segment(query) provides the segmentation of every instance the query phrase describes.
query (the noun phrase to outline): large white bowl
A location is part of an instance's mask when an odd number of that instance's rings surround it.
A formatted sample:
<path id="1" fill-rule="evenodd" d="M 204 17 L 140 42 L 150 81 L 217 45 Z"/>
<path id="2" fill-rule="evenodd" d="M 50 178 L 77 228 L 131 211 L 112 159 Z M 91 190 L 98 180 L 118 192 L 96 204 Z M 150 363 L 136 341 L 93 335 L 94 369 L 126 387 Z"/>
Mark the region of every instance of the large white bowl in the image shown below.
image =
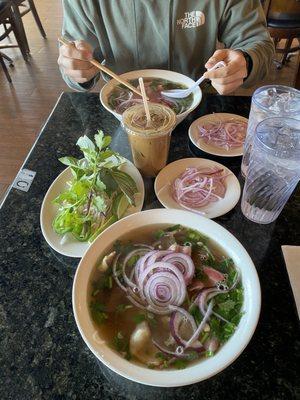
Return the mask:
<path id="1" fill-rule="evenodd" d="M 225 229 L 215 222 L 187 211 L 159 209 L 155 209 L 137 213 L 127 217 L 114 224 L 99 236 L 84 255 L 77 269 L 73 286 L 73 310 L 78 328 L 85 342 L 96 357 L 112 370 L 124 377 L 134 381 L 148 385 L 166 387 L 183 386 L 204 380 L 218 373 L 232 363 L 242 352 L 250 340 L 255 330 L 259 318 L 261 299 L 260 284 L 254 264 L 246 251 L 236 238 Z M 242 284 L 244 289 L 244 303 L 243 308 L 244 314 L 235 333 L 213 357 L 205 359 L 183 370 L 169 371 L 159 371 L 136 365 L 124 359 L 109 347 L 99 336 L 93 324 L 89 313 L 87 292 L 90 276 L 100 256 L 110 249 L 115 241 L 121 236 L 134 229 L 155 224 L 179 224 L 197 230 L 217 242 L 233 260 L 235 264 L 241 273 Z"/>
<path id="2" fill-rule="evenodd" d="M 120 76 L 126 80 L 138 79 L 140 77 L 148 77 L 167 79 L 174 82 L 186 85 L 188 87 L 192 86 L 196 82 L 188 77 L 182 74 L 172 71 L 167 70 L 151 69 L 146 69 L 144 70 L 137 70 L 128 72 L 121 75 Z M 108 99 L 109 95 L 115 86 L 120 85 L 114 78 L 105 84 L 100 92 L 100 99 L 103 106 L 110 112 L 119 120 L 122 121 L 122 115 L 117 113 L 111 109 L 108 103 Z M 201 88 L 197 87 L 194 92 L 194 97 L 193 102 L 188 110 L 180 114 L 176 115 L 176 120 L 178 124 L 187 117 L 187 115 L 195 109 L 199 104 L 202 98 L 202 93 Z"/>

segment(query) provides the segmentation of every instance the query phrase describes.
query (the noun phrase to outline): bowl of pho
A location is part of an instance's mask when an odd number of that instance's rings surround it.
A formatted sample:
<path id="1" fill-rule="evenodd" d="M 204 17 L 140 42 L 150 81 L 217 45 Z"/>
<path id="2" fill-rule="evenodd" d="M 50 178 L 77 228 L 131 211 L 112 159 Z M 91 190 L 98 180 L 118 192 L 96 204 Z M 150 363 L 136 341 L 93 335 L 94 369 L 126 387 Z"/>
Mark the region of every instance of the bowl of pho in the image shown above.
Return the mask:
<path id="1" fill-rule="evenodd" d="M 156 209 L 136 213 L 117 222 L 102 233 L 86 252 L 77 269 L 73 285 L 73 309 L 77 325 L 83 340 L 98 359 L 113 371 L 128 379 L 143 384 L 162 387 L 183 386 L 204 380 L 220 372 L 233 362 L 243 351 L 253 335 L 259 318 L 261 298 L 259 279 L 252 261 L 247 252 L 234 236 L 215 222 L 187 211 L 168 209 Z"/>
<path id="2" fill-rule="evenodd" d="M 129 82 L 134 86 L 139 87 L 138 78 L 143 77 L 146 93 L 150 101 L 166 105 L 173 109 L 176 114 L 177 124 L 181 122 L 192 111 L 198 106 L 202 98 L 202 92 L 199 87 L 191 94 L 187 97 L 183 99 L 174 99 L 161 95 L 161 91 L 173 89 L 184 89 L 190 87 L 194 82 L 192 79 L 184 75 L 173 71 L 153 69 L 147 69 L 128 72 L 120 76 Z M 142 102 L 141 97 L 131 91 L 113 79 L 104 85 L 100 93 L 100 98 L 102 105 L 118 119 L 121 121 L 123 112 L 131 106 Z"/>

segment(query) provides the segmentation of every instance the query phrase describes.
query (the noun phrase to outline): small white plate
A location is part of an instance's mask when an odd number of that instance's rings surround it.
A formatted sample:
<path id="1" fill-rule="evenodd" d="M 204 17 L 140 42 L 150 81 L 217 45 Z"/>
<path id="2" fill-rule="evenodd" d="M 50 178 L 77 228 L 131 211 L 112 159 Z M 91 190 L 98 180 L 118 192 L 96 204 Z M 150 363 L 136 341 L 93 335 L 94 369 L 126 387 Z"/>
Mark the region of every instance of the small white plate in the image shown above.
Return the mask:
<path id="1" fill-rule="evenodd" d="M 235 175 L 226 167 L 221 164 L 211 160 L 199 158 L 187 158 L 178 160 L 169 164 L 164 168 L 160 172 L 156 178 L 154 186 L 156 195 L 162 205 L 166 208 L 185 210 L 184 208 L 177 203 L 173 198 L 171 192 L 171 186 L 174 180 L 182 174 L 185 170 L 185 169 L 190 167 L 201 168 L 214 167 L 223 168 L 225 173 L 230 173 L 223 182 L 226 187 L 225 197 L 217 202 L 213 202 L 203 207 L 199 208 L 199 211 L 203 212 L 205 217 L 210 218 L 215 218 L 225 214 L 235 207 L 240 197 L 241 190 L 239 182 Z"/>
<path id="2" fill-rule="evenodd" d="M 205 152 L 214 155 L 225 157 L 243 156 L 243 146 L 238 147 L 227 150 L 223 148 L 210 144 L 206 143 L 203 138 L 200 137 L 198 127 L 201 124 L 213 123 L 218 122 L 221 120 L 224 122 L 228 122 L 233 119 L 239 121 L 243 122 L 248 123 L 248 119 L 244 117 L 235 114 L 227 113 L 216 113 L 212 114 L 206 115 L 197 119 L 190 125 L 189 130 L 189 137 L 192 142 L 196 147 Z"/>
<path id="3" fill-rule="evenodd" d="M 89 247 L 91 243 L 85 242 L 81 242 L 70 236 L 66 242 L 62 244 L 61 241 L 62 237 L 55 232 L 52 227 L 52 222 L 57 214 L 58 206 L 52 202 L 62 191 L 66 190 L 67 186 L 66 183 L 72 179 L 72 174 L 70 168 L 68 167 L 53 181 L 44 198 L 41 209 L 40 222 L 43 235 L 48 244 L 59 253 L 66 256 L 81 258 Z M 135 181 L 138 189 L 138 193 L 136 196 L 136 207 L 130 206 L 124 215 L 124 217 L 142 210 L 144 199 L 144 185 L 142 177 L 137 168 L 128 160 L 126 160 L 126 164 L 122 165 L 121 170 L 129 174 Z"/>

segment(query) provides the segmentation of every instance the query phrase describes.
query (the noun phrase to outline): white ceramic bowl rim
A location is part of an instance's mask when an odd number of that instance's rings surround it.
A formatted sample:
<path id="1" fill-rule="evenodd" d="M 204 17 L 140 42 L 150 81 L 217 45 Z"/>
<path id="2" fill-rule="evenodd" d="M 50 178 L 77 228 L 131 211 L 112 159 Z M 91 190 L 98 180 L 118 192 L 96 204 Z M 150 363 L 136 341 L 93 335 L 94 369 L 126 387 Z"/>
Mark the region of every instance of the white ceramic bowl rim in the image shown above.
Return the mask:
<path id="1" fill-rule="evenodd" d="M 260 284 L 254 264 L 246 251 L 237 239 L 224 228 L 215 222 L 187 211 L 167 209 L 154 209 L 133 214 L 119 221 L 102 233 L 86 252 L 77 269 L 74 280 L 72 298 L 73 296 L 73 310 L 78 328 L 87 345 L 97 358 L 113 371 L 128 379 L 148 385 L 164 387 L 182 386 L 198 382 L 213 376 L 231 364 L 242 352 L 250 340 L 255 330 L 259 318 L 261 299 Z M 137 228 L 149 225 L 160 224 L 180 224 L 202 232 L 219 244 L 233 260 L 236 266 L 240 269 L 242 282 L 244 290 L 244 314 L 235 333 L 213 357 L 203 360 L 183 370 L 169 371 L 158 371 L 135 365 L 124 359 L 111 349 L 98 336 L 90 318 L 87 301 L 87 286 L 90 274 L 102 254 L 109 249 L 114 241 L 125 233 Z"/>

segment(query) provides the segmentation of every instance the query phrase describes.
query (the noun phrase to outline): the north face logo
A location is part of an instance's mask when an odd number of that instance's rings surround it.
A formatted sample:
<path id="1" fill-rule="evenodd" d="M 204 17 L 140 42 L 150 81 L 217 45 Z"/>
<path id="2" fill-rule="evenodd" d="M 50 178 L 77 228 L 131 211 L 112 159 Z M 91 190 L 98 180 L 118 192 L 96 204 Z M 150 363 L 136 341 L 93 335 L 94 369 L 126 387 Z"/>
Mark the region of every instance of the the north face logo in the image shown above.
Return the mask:
<path id="1" fill-rule="evenodd" d="M 184 14 L 184 18 L 178 19 L 177 21 L 177 25 L 181 25 L 182 30 L 183 29 L 188 28 L 195 28 L 200 26 L 204 24 L 205 22 L 205 16 L 203 12 L 199 11 L 192 11 L 190 12 L 185 12 Z"/>

